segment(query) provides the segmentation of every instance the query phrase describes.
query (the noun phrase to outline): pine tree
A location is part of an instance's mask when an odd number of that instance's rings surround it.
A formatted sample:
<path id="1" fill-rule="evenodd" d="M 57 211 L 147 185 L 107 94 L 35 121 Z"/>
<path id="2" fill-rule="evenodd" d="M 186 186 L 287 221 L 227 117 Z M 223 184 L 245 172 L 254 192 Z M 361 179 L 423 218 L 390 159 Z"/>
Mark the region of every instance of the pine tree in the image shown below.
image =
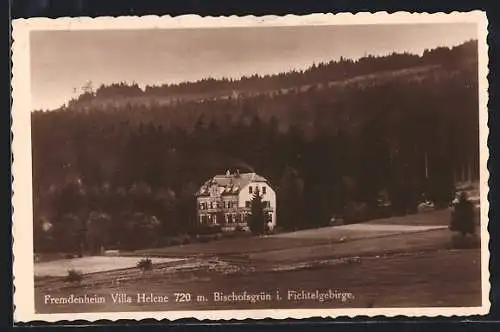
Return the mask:
<path id="1" fill-rule="evenodd" d="M 452 216 L 452 222 L 451 220 L 450 230 L 458 232 L 464 236 L 468 234 L 474 234 L 475 232 L 474 213 L 474 209 L 473 205 L 468 198 L 466 193 L 464 192 L 460 194 L 459 202 L 455 206 L 455 210 Z"/>
<path id="2" fill-rule="evenodd" d="M 285 170 L 280 182 L 278 198 L 278 209 L 279 225 L 287 229 L 294 229 L 301 228 L 301 226 L 304 222 L 303 205 L 303 198 L 304 182 L 300 177 L 295 169 L 291 167 L 287 167 Z"/>
<path id="3" fill-rule="evenodd" d="M 248 226 L 253 234 L 259 235 L 265 233 L 265 226 L 266 220 L 264 212 L 264 205 L 262 201 L 262 197 L 258 190 L 253 194 L 251 205 L 251 212 L 249 216 L 248 222 Z"/>

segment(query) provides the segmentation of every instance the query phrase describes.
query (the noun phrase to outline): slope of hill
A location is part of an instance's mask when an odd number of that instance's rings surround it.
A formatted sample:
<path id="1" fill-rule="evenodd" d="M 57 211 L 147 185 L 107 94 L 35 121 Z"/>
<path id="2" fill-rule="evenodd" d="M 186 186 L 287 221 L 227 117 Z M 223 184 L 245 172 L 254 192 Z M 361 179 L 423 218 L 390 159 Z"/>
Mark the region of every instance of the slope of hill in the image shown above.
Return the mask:
<path id="1" fill-rule="evenodd" d="M 278 224 L 291 229 L 313 227 L 326 224 L 332 214 L 358 213 L 358 206 L 374 207 L 381 197 L 389 197 L 394 213 L 403 214 L 414 212 L 423 192 L 438 205 L 446 205 L 453 197 L 454 177 L 466 168 L 474 181 L 479 173 L 477 50 L 472 42 L 456 48 L 429 51 L 406 66 L 393 66 L 395 54 L 382 59 L 372 58 L 347 65 L 351 75 L 334 76 L 331 70 L 338 65 L 315 66 L 310 71 L 235 81 L 209 81 L 145 90 L 118 84 L 81 97 L 65 108 L 53 111 L 32 113 L 32 134 L 34 213 L 37 239 L 35 245 L 71 248 L 82 241 L 81 225 L 85 221 L 93 235 L 106 234 L 106 238 L 98 239 L 109 245 L 124 243 L 141 246 L 160 241 L 163 236 L 185 232 L 195 219 L 194 193 L 204 181 L 232 166 L 244 165 L 269 179 L 278 192 Z M 49 240 L 40 229 L 47 218 L 55 225 Z M 159 99 L 176 97 L 175 102 L 160 104 Z M 160 229 L 151 232 L 151 225 L 159 225 Z"/>
<path id="2" fill-rule="evenodd" d="M 170 105 L 187 101 L 198 101 L 247 97 L 263 94 L 271 95 L 279 93 L 285 93 L 290 90 L 302 90 L 315 86 L 322 86 L 335 84 L 339 82 L 347 82 L 371 79 L 377 76 L 386 76 L 402 74 L 413 69 L 417 71 L 434 66 L 459 69 L 477 63 L 477 41 L 470 41 L 451 49 L 442 47 L 431 50 L 426 50 L 422 56 L 404 53 L 400 54 L 395 53 L 387 56 L 380 57 L 368 56 L 355 61 L 346 59 L 325 63 L 315 64 L 303 71 L 293 71 L 272 75 L 244 77 L 238 80 L 228 79 L 205 79 L 195 82 L 186 82 L 172 85 L 148 86 L 143 90 L 136 84 L 119 83 L 108 86 L 101 86 L 94 91 L 82 93 L 77 99 L 68 102 L 69 109 L 107 108 L 112 107 L 139 106 Z"/>
<path id="3" fill-rule="evenodd" d="M 441 68 L 437 65 L 423 65 L 425 66 L 414 67 L 403 69 L 383 71 L 382 72 L 360 75 L 342 80 L 336 80 L 319 83 L 294 86 L 277 89 L 261 90 L 222 90 L 214 92 L 196 93 L 185 93 L 178 95 L 149 95 L 144 92 L 136 93 L 127 93 L 105 96 L 96 95 L 91 98 L 82 98 L 76 102 L 70 103 L 69 108 L 79 110 L 96 109 L 119 108 L 130 106 L 141 106 L 145 107 L 158 106 L 169 106 L 184 102 L 200 102 L 233 99 L 238 99 L 256 97 L 261 95 L 270 97 L 291 92 L 304 92 L 310 89 L 338 86 L 349 86 L 354 85 L 359 87 L 363 87 L 378 84 L 382 84 L 393 78 L 400 77 L 406 77 L 410 80 L 418 80 L 431 70 Z"/>

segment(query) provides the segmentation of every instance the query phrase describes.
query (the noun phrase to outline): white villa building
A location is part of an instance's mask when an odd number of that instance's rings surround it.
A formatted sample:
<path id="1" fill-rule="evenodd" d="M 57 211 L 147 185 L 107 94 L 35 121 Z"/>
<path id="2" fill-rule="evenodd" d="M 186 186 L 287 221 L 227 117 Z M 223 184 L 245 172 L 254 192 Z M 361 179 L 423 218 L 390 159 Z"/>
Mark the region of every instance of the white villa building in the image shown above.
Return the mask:
<path id="1" fill-rule="evenodd" d="M 233 230 L 238 226 L 248 230 L 247 219 L 250 212 L 251 203 L 254 193 L 258 192 L 262 198 L 265 207 L 264 211 L 268 219 L 267 226 L 272 230 L 276 224 L 276 194 L 265 178 L 255 173 L 243 173 L 227 171 L 225 175 L 216 175 L 212 178 L 203 184 L 196 194 L 197 200 L 197 215 L 199 223 L 205 225 L 220 225 L 223 231 L 229 231 Z"/>

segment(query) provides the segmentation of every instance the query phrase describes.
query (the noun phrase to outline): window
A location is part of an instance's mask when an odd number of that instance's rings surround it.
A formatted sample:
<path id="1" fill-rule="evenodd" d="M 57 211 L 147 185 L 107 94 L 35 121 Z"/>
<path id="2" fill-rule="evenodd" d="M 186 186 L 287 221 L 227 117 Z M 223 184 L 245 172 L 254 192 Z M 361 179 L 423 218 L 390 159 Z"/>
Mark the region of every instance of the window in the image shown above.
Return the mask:
<path id="1" fill-rule="evenodd" d="M 246 201 L 245 203 L 245 207 L 248 208 L 252 207 L 251 206 L 251 202 L 250 201 Z"/>
<path id="2" fill-rule="evenodd" d="M 262 193 L 265 194 L 266 194 L 266 188 L 264 185 L 262 188 Z"/>
<path id="3" fill-rule="evenodd" d="M 249 194 L 252 194 L 253 193 L 253 189 L 252 186 L 249 186 Z"/>

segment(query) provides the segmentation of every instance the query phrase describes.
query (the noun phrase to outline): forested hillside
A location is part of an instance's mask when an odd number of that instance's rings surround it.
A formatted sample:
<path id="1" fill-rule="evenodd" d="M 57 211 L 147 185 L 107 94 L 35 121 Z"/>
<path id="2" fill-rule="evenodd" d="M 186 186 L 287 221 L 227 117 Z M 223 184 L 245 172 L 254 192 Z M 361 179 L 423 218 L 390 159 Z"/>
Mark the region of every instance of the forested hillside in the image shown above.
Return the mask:
<path id="1" fill-rule="evenodd" d="M 438 204 L 445 204 L 453 191 L 453 177 L 467 167 L 478 176 L 478 109 L 477 42 L 471 41 L 453 49 L 441 48 L 424 52 L 423 56 L 394 54 L 383 57 L 367 57 L 357 61 L 343 60 L 313 66 L 308 70 L 263 77 L 255 76 L 238 80 L 211 80 L 147 88 L 143 91 L 134 85 L 117 84 L 84 94 L 59 110 L 32 113 L 32 123 L 35 237 L 37 250 L 71 250 L 82 246 L 90 250 L 101 245 L 140 247 L 161 243 L 162 238 L 187 231 L 194 223 L 195 206 L 193 194 L 203 181 L 228 169 L 252 170 L 270 179 L 278 194 L 278 224 L 286 228 L 312 227 L 326 224 L 333 214 L 348 215 L 354 206 L 375 207 L 383 195 L 391 201 L 393 213 L 413 213 L 423 191 Z"/>
<path id="2" fill-rule="evenodd" d="M 308 69 L 299 71 L 295 70 L 280 74 L 260 76 L 256 74 L 252 76 L 239 79 L 223 79 L 205 78 L 196 82 L 185 82 L 177 84 L 166 84 L 159 86 L 146 86 L 143 91 L 137 84 L 116 83 L 109 86 L 101 86 L 95 90 L 87 91 L 68 103 L 70 108 L 78 109 L 114 108 L 126 105 L 141 105 L 148 106 L 169 105 L 188 100 L 207 100 L 254 96 L 260 94 L 274 95 L 287 92 L 291 89 L 306 89 L 311 86 L 320 86 L 353 78 L 360 78 L 364 76 L 390 71 L 404 70 L 432 65 L 440 65 L 448 67 L 466 66 L 468 61 L 474 61 L 477 57 L 477 43 L 472 41 L 451 49 L 442 47 L 431 50 L 425 50 L 423 56 L 405 53 L 379 57 L 367 56 L 355 61 L 344 58 L 326 63 L 313 64 Z"/>

